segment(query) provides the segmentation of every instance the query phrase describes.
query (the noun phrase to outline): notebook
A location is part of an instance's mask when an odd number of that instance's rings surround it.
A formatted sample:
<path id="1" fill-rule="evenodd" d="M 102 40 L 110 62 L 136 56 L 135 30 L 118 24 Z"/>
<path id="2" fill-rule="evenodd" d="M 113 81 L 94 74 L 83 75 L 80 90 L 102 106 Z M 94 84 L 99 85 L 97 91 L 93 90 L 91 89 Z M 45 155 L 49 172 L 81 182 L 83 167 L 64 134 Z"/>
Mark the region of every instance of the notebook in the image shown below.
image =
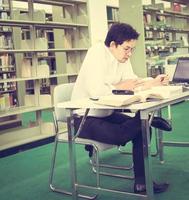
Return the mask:
<path id="1" fill-rule="evenodd" d="M 189 57 L 180 57 L 177 62 L 176 67 L 171 84 L 176 85 L 181 85 L 186 86 L 188 85 L 189 87 Z"/>

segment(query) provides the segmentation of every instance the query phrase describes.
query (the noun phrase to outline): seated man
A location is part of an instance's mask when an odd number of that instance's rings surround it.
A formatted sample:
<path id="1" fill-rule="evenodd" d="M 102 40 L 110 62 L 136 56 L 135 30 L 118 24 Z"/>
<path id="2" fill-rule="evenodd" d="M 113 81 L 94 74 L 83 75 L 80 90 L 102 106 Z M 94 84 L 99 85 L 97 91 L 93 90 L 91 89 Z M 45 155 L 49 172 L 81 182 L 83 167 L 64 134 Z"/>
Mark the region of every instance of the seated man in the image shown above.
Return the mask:
<path id="1" fill-rule="evenodd" d="M 104 43 L 98 43 L 89 49 L 81 67 L 80 72 L 76 81 L 72 95 L 72 100 L 84 98 L 95 98 L 104 95 L 111 94 L 113 89 L 136 90 L 143 90 L 154 86 L 163 85 L 168 83 L 168 79 L 166 75 L 158 75 L 156 78 L 143 81 L 134 74 L 131 63 L 129 59 L 135 48 L 139 35 L 133 27 L 127 24 L 122 23 L 118 23 L 111 26 L 110 30 L 108 32 Z M 81 132 L 80 137 L 94 140 L 105 143 L 119 145 L 124 145 L 131 140 L 133 144 L 133 157 L 135 181 L 134 186 L 134 193 L 143 193 L 146 191 L 144 170 L 143 149 L 141 129 L 141 123 L 139 113 L 137 113 L 135 117 L 130 117 L 119 112 L 111 110 L 103 110 L 91 109 Z M 154 193 L 164 192 L 168 188 L 168 184 L 158 184 L 154 182 Z M 81 121 L 81 117 L 77 117 L 75 120 L 75 127 L 77 130 Z M 156 120 L 152 124 L 157 127 L 161 126 L 161 119 Z M 81 108 L 75 112 L 79 116 L 83 116 L 84 112 Z"/>

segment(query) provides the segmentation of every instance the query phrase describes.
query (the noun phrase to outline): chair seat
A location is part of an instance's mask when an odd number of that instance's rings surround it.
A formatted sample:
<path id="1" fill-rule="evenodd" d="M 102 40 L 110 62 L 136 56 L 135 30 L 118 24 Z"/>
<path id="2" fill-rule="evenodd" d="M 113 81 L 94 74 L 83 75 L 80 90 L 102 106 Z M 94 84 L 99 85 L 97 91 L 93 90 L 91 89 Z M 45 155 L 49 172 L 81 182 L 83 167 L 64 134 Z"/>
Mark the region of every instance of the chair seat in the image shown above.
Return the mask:
<path id="1" fill-rule="evenodd" d="M 110 149 L 114 147 L 116 147 L 116 145 L 102 143 L 94 140 L 81 138 L 77 137 L 75 141 L 75 143 L 82 144 L 93 145 L 97 147 L 99 151 L 102 151 Z M 59 141 L 62 142 L 67 142 L 68 140 L 68 133 L 62 133 L 64 134 L 60 134 L 58 138 Z"/>

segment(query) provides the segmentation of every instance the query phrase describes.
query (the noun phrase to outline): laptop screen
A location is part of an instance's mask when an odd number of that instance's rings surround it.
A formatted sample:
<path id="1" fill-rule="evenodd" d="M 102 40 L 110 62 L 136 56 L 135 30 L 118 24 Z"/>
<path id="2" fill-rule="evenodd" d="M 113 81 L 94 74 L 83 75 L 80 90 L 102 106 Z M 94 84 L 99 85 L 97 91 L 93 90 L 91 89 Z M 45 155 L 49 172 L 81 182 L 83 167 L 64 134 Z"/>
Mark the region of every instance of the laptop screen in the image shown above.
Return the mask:
<path id="1" fill-rule="evenodd" d="M 189 57 L 182 57 L 178 59 L 174 75 L 173 74 L 173 78 L 172 82 L 175 83 L 189 83 Z"/>

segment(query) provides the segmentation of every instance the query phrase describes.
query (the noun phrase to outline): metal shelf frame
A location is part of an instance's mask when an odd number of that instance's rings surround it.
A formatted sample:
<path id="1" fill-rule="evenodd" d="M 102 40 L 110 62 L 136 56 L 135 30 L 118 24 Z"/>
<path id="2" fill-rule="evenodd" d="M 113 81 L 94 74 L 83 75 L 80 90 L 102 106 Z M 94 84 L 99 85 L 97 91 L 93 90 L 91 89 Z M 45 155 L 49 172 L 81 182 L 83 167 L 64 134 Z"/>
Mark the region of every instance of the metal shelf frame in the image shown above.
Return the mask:
<path id="1" fill-rule="evenodd" d="M 0 83 L 17 82 L 24 81 L 33 80 L 48 79 L 54 78 L 71 76 L 75 76 L 78 74 L 76 73 L 66 73 L 62 74 L 58 74 L 46 76 L 33 77 L 21 78 L 8 79 L 4 80 L 0 80 Z"/>

